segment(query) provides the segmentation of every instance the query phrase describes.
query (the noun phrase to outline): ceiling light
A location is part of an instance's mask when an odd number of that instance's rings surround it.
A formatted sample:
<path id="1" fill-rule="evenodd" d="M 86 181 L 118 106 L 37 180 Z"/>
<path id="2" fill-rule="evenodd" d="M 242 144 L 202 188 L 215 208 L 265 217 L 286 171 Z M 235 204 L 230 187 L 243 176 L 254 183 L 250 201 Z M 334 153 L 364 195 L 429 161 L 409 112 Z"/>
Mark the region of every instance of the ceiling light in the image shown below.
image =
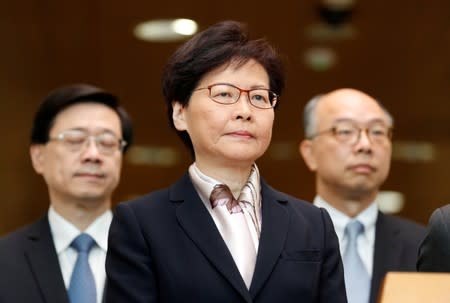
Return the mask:
<path id="1" fill-rule="evenodd" d="M 436 160 L 437 154 L 436 146 L 430 142 L 403 141 L 394 141 L 393 146 L 392 158 L 395 160 L 400 160 L 413 163 L 418 162 L 431 162 Z"/>
<path id="2" fill-rule="evenodd" d="M 312 47 L 306 50 L 304 54 L 304 61 L 307 66 L 311 69 L 315 71 L 324 71 L 328 70 L 332 67 L 337 63 L 337 56 L 334 51 L 330 48 L 322 47 Z"/>
<path id="3" fill-rule="evenodd" d="M 355 39 L 358 33 L 355 27 L 348 23 L 337 27 L 321 22 L 319 23 L 315 23 L 310 25 L 305 28 L 305 32 L 308 38 L 314 41 L 319 42 L 346 40 Z"/>
<path id="4" fill-rule="evenodd" d="M 172 27 L 174 31 L 175 32 L 181 35 L 188 36 L 190 36 L 196 33 L 198 28 L 197 24 L 195 21 L 188 19 L 177 19 L 172 22 Z"/>
<path id="5" fill-rule="evenodd" d="M 137 25 L 134 29 L 134 34 L 137 38 L 145 41 L 158 42 L 168 42 L 184 40 L 186 38 L 196 33 L 198 29 L 198 25 L 195 21 L 188 19 L 160 19 L 158 20 L 153 20 L 144 22 Z"/>
<path id="6" fill-rule="evenodd" d="M 136 165 L 145 165 L 167 167 L 175 166 L 179 161 L 179 154 L 176 149 L 170 146 L 144 145 L 137 145 L 135 144 L 128 150 L 126 158 L 129 163 Z"/>
<path id="7" fill-rule="evenodd" d="M 340 9 L 338 10 L 346 9 L 354 8 L 356 0 L 322 0 L 321 3 L 322 6 L 332 9 Z"/>
<path id="8" fill-rule="evenodd" d="M 392 214 L 400 212 L 403 209 L 405 201 L 404 195 L 400 192 L 394 191 L 380 191 L 377 196 L 375 200 L 381 212 L 389 214 Z"/>

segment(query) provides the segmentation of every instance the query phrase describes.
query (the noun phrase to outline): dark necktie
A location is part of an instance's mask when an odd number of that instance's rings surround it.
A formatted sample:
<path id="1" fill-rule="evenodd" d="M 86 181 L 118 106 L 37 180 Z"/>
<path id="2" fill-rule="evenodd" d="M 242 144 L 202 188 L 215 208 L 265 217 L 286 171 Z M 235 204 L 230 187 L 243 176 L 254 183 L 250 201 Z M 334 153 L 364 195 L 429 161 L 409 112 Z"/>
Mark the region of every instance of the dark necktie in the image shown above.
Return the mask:
<path id="1" fill-rule="evenodd" d="M 70 281 L 68 292 L 70 303 L 96 303 L 96 286 L 93 274 L 88 262 L 89 254 L 90 250 L 95 244 L 94 238 L 84 233 L 82 233 L 74 239 L 71 245 L 78 253 L 78 255 Z"/>
<path id="2" fill-rule="evenodd" d="M 362 223 L 357 220 L 355 220 L 348 223 L 345 229 L 345 234 L 347 237 L 347 246 L 343 256 L 344 274 L 347 293 L 348 303 L 366 303 L 369 301 L 370 283 L 370 278 L 357 249 L 357 242 L 358 236 L 364 232 L 364 227 Z"/>

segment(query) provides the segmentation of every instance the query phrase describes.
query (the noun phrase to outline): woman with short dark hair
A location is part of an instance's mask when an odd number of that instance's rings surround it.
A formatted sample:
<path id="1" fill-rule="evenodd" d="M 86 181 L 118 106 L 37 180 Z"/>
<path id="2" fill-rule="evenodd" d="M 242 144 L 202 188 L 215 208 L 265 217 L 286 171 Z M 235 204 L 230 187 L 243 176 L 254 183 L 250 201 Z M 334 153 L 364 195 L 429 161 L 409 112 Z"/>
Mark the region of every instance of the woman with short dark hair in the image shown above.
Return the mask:
<path id="1" fill-rule="evenodd" d="M 242 24 L 230 20 L 217 24 L 196 35 L 177 50 L 167 64 L 163 77 L 163 88 L 170 122 L 189 149 L 194 159 L 186 174 L 171 186 L 117 207 L 110 232 L 107 266 L 108 281 L 106 302 L 215 302 L 332 302 L 337 303 L 346 302 L 342 267 L 337 239 L 330 218 L 325 211 L 273 189 L 261 178 L 255 161 L 263 155 L 270 143 L 275 112 L 284 83 L 284 76 L 279 56 L 265 39 L 250 40 Z"/>

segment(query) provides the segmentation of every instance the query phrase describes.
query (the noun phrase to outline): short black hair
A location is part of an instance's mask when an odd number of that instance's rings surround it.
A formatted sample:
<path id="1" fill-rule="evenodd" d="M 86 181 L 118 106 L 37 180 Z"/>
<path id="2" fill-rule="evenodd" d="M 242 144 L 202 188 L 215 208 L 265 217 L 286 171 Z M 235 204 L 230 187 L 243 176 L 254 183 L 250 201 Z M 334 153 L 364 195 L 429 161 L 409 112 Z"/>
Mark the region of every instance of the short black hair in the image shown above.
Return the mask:
<path id="1" fill-rule="evenodd" d="M 120 104 L 118 98 L 114 95 L 98 87 L 88 84 L 73 84 L 57 88 L 44 98 L 37 110 L 34 117 L 31 133 L 31 144 L 46 144 L 49 140 L 49 133 L 54 124 L 55 119 L 58 114 L 69 106 L 80 103 L 85 103 L 90 102 L 99 103 L 107 106 L 116 112 L 120 119 L 123 139 L 127 142 L 124 153 L 131 144 L 133 139 L 132 123 L 128 114 Z"/>
<path id="2" fill-rule="evenodd" d="M 222 21 L 197 34 L 176 50 L 169 60 L 164 70 L 162 78 L 162 88 L 165 99 L 168 118 L 171 127 L 175 129 L 183 142 L 189 149 L 192 155 L 195 156 L 191 140 L 187 132 L 176 130 L 172 118 L 173 111 L 172 102 L 176 101 L 184 106 L 188 105 L 192 92 L 207 73 L 227 63 L 235 63 L 240 66 L 253 59 L 263 66 L 269 77 L 270 90 L 280 96 L 284 87 L 285 77 L 282 62 L 278 54 L 266 39 L 250 40 L 247 31 L 246 26 L 242 23 L 234 21 Z"/>

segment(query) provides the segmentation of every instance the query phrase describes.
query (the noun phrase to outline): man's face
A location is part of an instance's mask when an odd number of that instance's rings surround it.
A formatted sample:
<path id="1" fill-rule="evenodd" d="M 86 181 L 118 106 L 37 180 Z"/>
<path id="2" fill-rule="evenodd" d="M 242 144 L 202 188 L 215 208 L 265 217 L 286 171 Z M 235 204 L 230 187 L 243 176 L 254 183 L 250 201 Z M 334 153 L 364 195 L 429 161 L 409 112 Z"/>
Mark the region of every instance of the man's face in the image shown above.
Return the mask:
<path id="1" fill-rule="evenodd" d="M 98 145 L 101 141 L 90 138 L 82 144 L 73 134 L 87 134 L 101 138 L 113 138 L 118 140 L 122 138 L 120 119 L 114 110 L 102 104 L 93 102 L 91 103 L 79 103 L 68 107 L 56 116 L 52 127 L 49 133 L 49 138 L 55 138 L 61 134 L 69 134 L 74 137 L 65 136 L 65 139 L 51 139 L 45 144 L 31 145 L 30 152 L 35 170 L 44 177 L 48 187 L 51 203 L 63 205 L 71 202 L 82 203 L 86 206 L 98 207 L 99 203 L 109 207 L 112 193 L 118 184 L 120 177 L 122 158 L 122 153 L 119 147 L 105 153 L 104 147 L 99 149 Z"/>
<path id="2" fill-rule="evenodd" d="M 301 151 L 306 163 L 311 170 L 316 172 L 316 179 L 319 196 L 321 191 L 338 192 L 348 198 L 357 198 L 361 195 L 375 195 L 381 185 L 387 177 L 389 171 L 392 145 L 389 136 L 385 136 L 383 132 L 390 129 L 392 122 L 380 106 L 370 97 L 358 91 L 349 89 L 342 89 L 324 96 L 317 105 L 315 114 L 316 120 L 315 134 L 321 133 L 310 140 L 302 142 Z M 349 140 L 348 130 L 353 130 L 355 140 Z M 334 127 L 335 131 L 327 131 Z"/>

